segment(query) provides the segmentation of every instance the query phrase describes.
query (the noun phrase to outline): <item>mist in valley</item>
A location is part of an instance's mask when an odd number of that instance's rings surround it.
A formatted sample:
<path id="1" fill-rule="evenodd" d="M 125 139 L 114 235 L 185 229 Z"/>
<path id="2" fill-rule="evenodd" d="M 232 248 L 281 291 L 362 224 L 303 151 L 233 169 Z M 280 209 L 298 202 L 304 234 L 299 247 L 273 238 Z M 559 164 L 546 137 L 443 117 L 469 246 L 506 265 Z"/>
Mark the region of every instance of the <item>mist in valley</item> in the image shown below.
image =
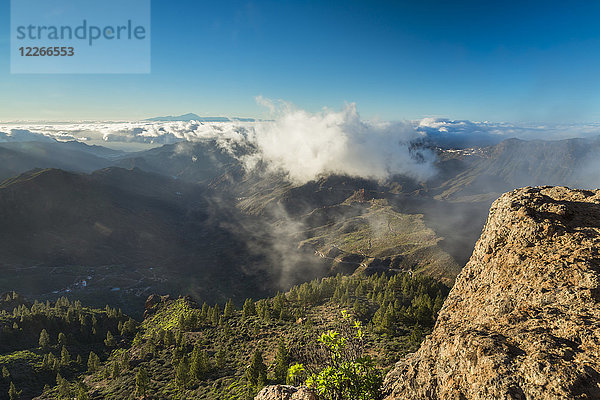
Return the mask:
<path id="1" fill-rule="evenodd" d="M 25 293 L 53 297 L 67 292 L 83 294 L 81 287 L 72 286 L 93 271 L 109 266 L 132 273 L 128 284 L 106 281 L 97 288 L 109 296 L 115 287 L 122 289 L 119 301 L 125 303 L 128 297 L 143 298 L 153 291 L 189 294 L 215 302 L 287 290 L 291 285 L 336 273 L 373 273 L 388 270 L 404 270 L 430 274 L 450 285 L 469 257 L 482 228 L 491 202 L 503 192 L 527 185 L 562 185 L 584 188 L 596 188 L 600 142 L 593 129 L 577 126 L 565 127 L 565 136 L 585 133 L 584 138 L 543 141 L 544 130 L 498 124 L 429 119 L 420 121 L 378 122 L 362 120 L 354 103 L 338 111 L 325 109 L 313 114 L 283 102 L 258 99 L 271 110 L 272 119 L 261 121 L 148 121 L 113 123 L 0 125 L 0 196 L 6 252 L 4 271 L 24 271 L 28 268 L 70 268 L 77 272 L 53 282 L 22 286 Z M 143 146 L 137 152 L 119 150 L 119 144 Z M 13 289 L 14 281 L 7 281 L 0 291 Z M 515 133 L 528 140 L 510 138 Z M 560 136 L 555 129 L 549 129 L 554 137 Z M 30 240 L 26 230 L 36 233 Z"/>

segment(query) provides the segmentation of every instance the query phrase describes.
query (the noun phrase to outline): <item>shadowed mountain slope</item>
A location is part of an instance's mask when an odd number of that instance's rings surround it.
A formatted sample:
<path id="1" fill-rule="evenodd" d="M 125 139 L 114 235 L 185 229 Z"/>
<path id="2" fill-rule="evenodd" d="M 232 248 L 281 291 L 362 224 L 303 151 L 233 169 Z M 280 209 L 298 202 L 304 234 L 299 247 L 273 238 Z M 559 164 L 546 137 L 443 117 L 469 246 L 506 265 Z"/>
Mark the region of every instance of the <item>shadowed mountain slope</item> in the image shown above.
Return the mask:
<path id="1" fill-rule="evenodd" d="M 9 142 L 0 144 L 0 181 L 35 168 L 56 168 L 78 172 L 88 172 L 107 167 L 113 164 L 110 158 L 119 156 L 120 152 L 98 146 L 90 146 L 77 142 Z"/>
<path id="2" fill-rule="evenodd" d="M 108 291 L 112 288 L 121 288 L 120 296 L 130 295 L 143 299 L 149 290 L 193 293 L 204 298 L 225 299 L 249 290 L 258 292 L 268 288 L 269 280 L 256 281 L 254 277 L 260 258 L 248 250 L 243 227 L 231 222 L 232 214 L 208 201 L 200 187 L 136 169 L 128 170 L 114 167 L 97 171 L 89 175 L 71 173 L 56 169 L 34 170 L 4 181 L 0 186 L 0 252 L 2 256 L 0 267 L 5 273 L 12 271 L 18 273 L 5 275 L 0 282 L 3 287 L 20 289 L 23 293 L 37 295 L 52 291 L 65 291 L 82 294 L 92 293 L 94 288 Z M 86 287 L 76 292 L 73 283 L 88 279 Z M 55 271 L 50 280 L 44 278 L 49 271 Z"/>
<path id="3" fill-rule="evenodd" d="M 494 146 L 470 151 L 473 155 L 464 157 L 465 150 L 447 154 L 444 158 L 446 163 L 441 167 L 445 174 L 454 169 L 458 174 L 454 177 L 450 177 L 435 190 L 439 198 L 451 200 L 472 200 L 478 198 L 496 198 L 502 193 L 518 187 L 549 185 L 559 185 L 583 188 L 600 187 L 600 180 L 597 176 L 600 156 L 600 137 L 587 139 L 572 139 L 556 141 L 527 141 L 516 139 L 506 140 Z"/>

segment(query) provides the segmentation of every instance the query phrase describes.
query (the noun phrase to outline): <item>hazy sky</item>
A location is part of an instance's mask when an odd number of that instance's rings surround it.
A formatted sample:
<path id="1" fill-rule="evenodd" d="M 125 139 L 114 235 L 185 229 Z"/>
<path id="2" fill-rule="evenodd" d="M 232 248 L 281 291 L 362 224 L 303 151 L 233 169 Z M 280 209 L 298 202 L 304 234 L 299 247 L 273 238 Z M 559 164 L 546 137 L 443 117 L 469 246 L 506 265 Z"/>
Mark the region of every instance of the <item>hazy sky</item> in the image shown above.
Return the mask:
<path id="1" fill-rule="evenodd" d="M 255 96 L 289 101 L 306 110 L 315 111 L 325 107 L 340 109 L 348 102 L 355 102 L 362 117 L 396 120 L 436 116 L 470 120 L 576 122 L 600 120 L 600 1 L 551 2 L 419 1 L 238 1 L 152 1 L 152 74 L 141 75 L 11 75 L 9 53 L 10 1 L 0 0 L 0 120 L 134 119 L 193 112 L 202 115 L 220 115 L 265 117 L 266 109 L 256 103 Z"/>

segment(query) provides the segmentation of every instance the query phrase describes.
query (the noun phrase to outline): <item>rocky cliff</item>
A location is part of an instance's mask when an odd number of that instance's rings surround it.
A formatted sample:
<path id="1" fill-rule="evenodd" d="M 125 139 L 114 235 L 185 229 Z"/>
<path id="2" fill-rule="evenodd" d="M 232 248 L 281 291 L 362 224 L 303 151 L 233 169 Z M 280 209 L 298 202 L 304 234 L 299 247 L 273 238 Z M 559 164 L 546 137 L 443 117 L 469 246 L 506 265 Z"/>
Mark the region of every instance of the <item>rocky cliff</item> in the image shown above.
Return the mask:
<path id="1" fill-rule="evenodd" d="M 599 399 L 600 393 L 600 191 L 582 191 L 559 187 L 522 188 L 503 195 L 493 204 L 485 227 L 470 260 L 460 274 L 441 311 L 433 332 L 422 344 L 419 350 L 400 361 L 386 377 L 384 391 L 385 399 Z"/>

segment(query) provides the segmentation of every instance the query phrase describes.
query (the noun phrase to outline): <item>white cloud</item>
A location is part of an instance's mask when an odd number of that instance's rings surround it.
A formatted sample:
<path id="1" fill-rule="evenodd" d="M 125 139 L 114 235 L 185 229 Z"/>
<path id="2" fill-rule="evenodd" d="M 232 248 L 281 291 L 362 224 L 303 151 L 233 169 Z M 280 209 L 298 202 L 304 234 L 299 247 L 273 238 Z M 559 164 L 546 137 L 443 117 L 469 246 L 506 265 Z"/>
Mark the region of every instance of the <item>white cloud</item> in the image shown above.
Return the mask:
<path id="1" fill-rule="evenodd" d="M 40 133 L 34 133 L 28 130 L 24 129 L 16 129 L 6 129 L 6 131 L 2 131 L 0 128 L 0 142 L 14 142 L 37 141 L 55 141 L 50 137 Z"/>
<path id="2" fill-rule="evenodd" d="M 540 139 L 545 140 L 557 140 L 581 137 L 591 137 L 600 135 L 600 123 L 564 124 L 541 124 L 529 123 L 519 124 L 502 122 L 498 123 L 463 120 L 453 120 L 442 118 L 433 118 L 429 117 L 415 122 L 416 129 L 423 134 L 438 139 L 447 139 L 447 141 L 484 142 L 495 143 L 513 137 L 526 140 Z"/>
<path id="3" fill-rule="evenodd" d="M 270 109 L 274 118 L 272 121 L 211 123 L 194 121 L 179 122 L 154 122 L 88 123 L 28 126 L 29 130 L 49 137 L 72 136 L 91 138 L 108 144 L 117 142 L 154 144 L 159 145 L 176 143 L 182 141 L 216 140 L 218 145 L 240 159 L 250 170 L 261 160 L 268 170 L 285 172 L 292 181 L 305 182 L 326 174 L 337 174 L 382 179 L 392 174 L 404 174 L 420 179 L 425 179 L 434 173 L 432 163 L 433 155 L 424 150 L 417 158 L 410 150 L 410 141 L 418 138 L 419 134 L 410 123 L 374 123 L 361 120 L 353 103 L 338 111 L 324 110 L 317 113 L 311 113 L 294 107 L 290 104 L 282 101 L 273 102 L 262 98 L 256 98 L 259 102 Z M 237 154 L 240 146 L 245 150 L 242 154 Z"/>
<path id="4" fill-rule="evenodd" d="M 274 121 L 258 123 L 248 132 L 248 140 L 256 145 L 260 152 L 254 156 L 264 160 L 270 169 L 286 171 L 292 180 L 303 182 L 314 179 L 320 175 L 337 174 L 383 179 L 392 174 L 404 174 L 420 179 L 425 179 L 434 173 L 431 161 L 434 159 L 431 154 L 425 154 L 427 161 L 415 158 L 410 150 L 410 141 L 418 138 L 418 134 L 409 123 L 372 123 L 361 120 L 353 103 L 338 112 L 327 110 L 317 113 L 310 113 L 293 107 L 285 103 L 277 105 L 270 103 L 276 117 Z M 249 158 L 248 162 L 254 161 Z"/>
<path id="5" fill-rule="evenodd" d="M 186 141 L 215 140 L 219 146 L 239 158 L 249 170 L 260 162 L 269 170 L 286 172 L 292 181 L 305 182 L 326 174 L 343 174 L 368 178 L 383 179 L 393 174 L 403 174 L 419 179 L 426 179 L 434 174 L 432 153 L 422 149 L 417 155 L 411 145 L 414 140 L 427 137 L 450 146 L 463 146 L 493 144 L 510 137 L 526 139 L 558 139 L 594 136 L 600 134 L 600 124 L 582 124 L 560 125 L 534 124 L 524 125 L 430 118 L 415 121 L 397 122 L 369 122 L 361 119 L 354 104 L 349 104 L 340 111 L 324 110 L 313 114 L 280 100 L 273 101 L 257 96 L 257 102 L 269 109 L 272 115 L 272 121 L 244 122 L 240 121 L 220 122 L 181 121 L 169 122 L 152 122 L 148 121 L 126 122 L 34 123 L 0 124 L 0 141 L 55 140 L 79 140 L 94 144 L 103 143 L 114 148 L 116 144 L 139 144 L 156 146 Z"/>

